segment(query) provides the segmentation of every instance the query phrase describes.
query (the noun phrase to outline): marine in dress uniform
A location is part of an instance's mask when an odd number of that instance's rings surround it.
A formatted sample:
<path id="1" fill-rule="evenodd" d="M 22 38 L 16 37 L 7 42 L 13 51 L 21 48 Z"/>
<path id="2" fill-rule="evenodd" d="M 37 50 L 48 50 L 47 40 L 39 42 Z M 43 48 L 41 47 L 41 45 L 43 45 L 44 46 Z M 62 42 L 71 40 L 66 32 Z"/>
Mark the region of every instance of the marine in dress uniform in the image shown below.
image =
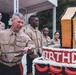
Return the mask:
<path id="1" fill-rule="evenodd" d="M 5 28 L 5 24 L 1 21 L 2 17 L 2 14 L 0 12 L 0 31 L 4 30 Z"/>
<path id="2" fill-rule="evenodd" d="M 1 52 L 2 50 L 0 57 L 0 75 L 22 75 L 22 68 L 20 68 L 21 66 L 21 59 L 24 53 L 25 53 L 32 48 L 34 48 L 35 47 L 33 42 L 28 35 L 20 31 L 20 29 L 21 29 L 23 25 L 24 19 L 21 13 L 15 13 L 12 18 L 12 24 L 11 28 L 5 30 L 0 32 L 0 38 Z"/>
<path id="3" fill-rule="evenodd" d="M 47 35 L 49 34 L 49 30 L 46 26 L 45 29 L 44 27 L 42 32 L 43 40 L 43 44 L 46 46 L 51 45 L 51 38 Z"/>
<path id="4" fill-rule="evenodd" d="M 29 28 L 26 30 L 26 34 L 28 34 L 29 36 L 32 40 L 34 42 L 36 48 L 41 47 L 43 45 L 43 39 L 42 39 L 42 35 L 41 32 L 38 30 L 38 26 L 39 26 L 39 20 L 37 16 L 34 15 L 30 16 L 29 21 L 30 22 L 30 25 Z M 28 70 L 27 73 L 28 75 L 32 75 L 32 62 L 34 58 L 36 58 L 37 56 L 41 56 L 42 53 L 42 49 L 36 49 L 34 50 L 34 53 L 30 54 L 27 55 L 27 62 L 28 64 L 27 64 L 27 69 Z M 30 61 L 30 62 L 29 61 Z M 29 62 L 29 63 L 28 62 Z"/>

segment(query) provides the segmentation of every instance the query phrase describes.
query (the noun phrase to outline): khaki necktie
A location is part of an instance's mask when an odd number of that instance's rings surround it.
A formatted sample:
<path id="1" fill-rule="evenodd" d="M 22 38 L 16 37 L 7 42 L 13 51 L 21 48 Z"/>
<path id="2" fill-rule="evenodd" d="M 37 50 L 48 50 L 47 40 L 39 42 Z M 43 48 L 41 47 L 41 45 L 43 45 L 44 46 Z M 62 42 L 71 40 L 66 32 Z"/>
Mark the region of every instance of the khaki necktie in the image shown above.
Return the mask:
<path id="1" fill-rule="evenodd" d="M 16 39 L 16 34 L 12 34 L 10 39 L 9 48 L 9 52 L 13 52 L 14 52 Z M 7 58 L 10 63 L 13 59 L 14 57 L 14 54 L 12 53 L 13 54 L 9 54 L 8 53 Z"/>

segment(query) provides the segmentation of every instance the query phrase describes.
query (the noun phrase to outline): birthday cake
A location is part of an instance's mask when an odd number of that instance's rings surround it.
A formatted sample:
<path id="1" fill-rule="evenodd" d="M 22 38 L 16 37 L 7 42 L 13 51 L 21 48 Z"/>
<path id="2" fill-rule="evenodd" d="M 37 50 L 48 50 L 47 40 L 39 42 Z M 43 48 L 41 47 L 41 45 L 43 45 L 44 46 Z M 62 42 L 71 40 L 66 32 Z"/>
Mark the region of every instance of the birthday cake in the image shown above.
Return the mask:
<path id="1" fill-rule="evenodd" d="M 69 75 L 70 71 L 71 71 L 72 74 L 72 72 L 69 68 L 68 70 L 68 67 L 72 69 L 76 69 L 76 63 L 75 65 L 76 61 L 76 49 L 67 49 L 57 48 L 43 47 L 43 53 L 42 57 L 36 58 L 33 62 L 33 71 L 34 75 L 49 75 L 50 72 L 51 75 L 54 74 L 52 75 L 56 74 L 59 75 L 59 74 L 63 75 L 67 75 L 68 72 L 68 75 Z M 73 73 L 75 75 L 76 75 L 76 73 L 74 70 Z"/>
<path id="2" fill-rule="evenodd" d="M 70 7 L 69 9 L 68 7 L 62 18 L 61 19 L 61 35 L 60 33 L 61 37 L 61 42 L 60 44 L 62 45 L 53 45 L 46 47 L 41 48 L 43 49 L 43 52 L 42 57 L 37 58 L 33 60 L 33 75 L 76 75 L 76 7 Z"/>

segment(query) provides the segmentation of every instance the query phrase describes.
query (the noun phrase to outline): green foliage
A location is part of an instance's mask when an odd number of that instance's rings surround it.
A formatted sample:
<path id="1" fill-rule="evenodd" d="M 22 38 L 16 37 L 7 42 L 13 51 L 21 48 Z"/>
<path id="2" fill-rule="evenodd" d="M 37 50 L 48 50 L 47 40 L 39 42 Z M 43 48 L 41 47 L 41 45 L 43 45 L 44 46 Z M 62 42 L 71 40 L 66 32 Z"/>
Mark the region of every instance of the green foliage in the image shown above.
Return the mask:
<path id="1" fill-rule="evenodd" d="M 57 18 L 56 23 L 57 27 L 56 25 L 58 31 L 59 29 L 60 31 L 60 23 L 62 14 L 63 14 L 67 7 L 75 7 L 76 5 L 76 0 L 58 0 L 58 5 L 56 14 Z M 45 26 L 46 26 L 50 29 L 50 33 L 53 33 L 52 32 L 52 16 L 53 18 L 52 13 L 53 12 L 52 9 L 48 9 L 50 10 L 41 11 L 43 12 L 38 12 L 37 15 L 38 15 L 40 20 L 40 24 L 39 28 L 40 30 Z M 51 36 L 53 34 L 49 35 Z"/>
<path id="2" fill-rule="evenodd" d="M 46 10 L 38 13 L 37 15 L 38 15 L 40 20 L 40 24 L 39 29 L 41 30 L 44 26 L 48 26 L 46 27 L 51 28 L 52 24 L 51 26 L 52 22 L 51 24 L 52 19 L 51 15 L 52 16 L 51 10 L 52 12 L 51 8 L 50 10 Z"/>

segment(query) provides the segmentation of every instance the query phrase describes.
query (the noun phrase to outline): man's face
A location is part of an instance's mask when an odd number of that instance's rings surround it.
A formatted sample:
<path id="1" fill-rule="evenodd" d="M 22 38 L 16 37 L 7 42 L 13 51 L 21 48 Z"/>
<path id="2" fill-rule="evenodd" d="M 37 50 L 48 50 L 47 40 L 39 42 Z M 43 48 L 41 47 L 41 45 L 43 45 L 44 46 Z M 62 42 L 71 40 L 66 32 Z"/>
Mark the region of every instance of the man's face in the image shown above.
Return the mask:
<path id="1" fill-rule="evenodd" d="M 2 18 L 2 14 L 0 12 L 0 22 Z"/>
<path id="2" fill-rule="evenodd" d="M 22 27 L 24 24 L 24 19 L 22 19 L 17 16 L 16 17 L 12 19 L 12 25 L 14 32 L 18 32 Z"/>
<path id="3" fill-rule="evenodd" d="M 34 27 L 38 27 L 39 25 L 39 21 L 38 17 L 34 17 L 31 21 L 31 22 L 33 26 Z"/>
<path id="4" fill-rule="evenodd" d="M 48 36 L 49 33 L 49 29 L 48 28 L 44 28 L 43 30 L 43 34 L 46 36 Z"/>

